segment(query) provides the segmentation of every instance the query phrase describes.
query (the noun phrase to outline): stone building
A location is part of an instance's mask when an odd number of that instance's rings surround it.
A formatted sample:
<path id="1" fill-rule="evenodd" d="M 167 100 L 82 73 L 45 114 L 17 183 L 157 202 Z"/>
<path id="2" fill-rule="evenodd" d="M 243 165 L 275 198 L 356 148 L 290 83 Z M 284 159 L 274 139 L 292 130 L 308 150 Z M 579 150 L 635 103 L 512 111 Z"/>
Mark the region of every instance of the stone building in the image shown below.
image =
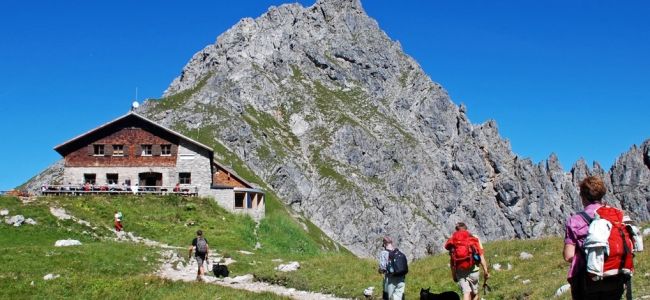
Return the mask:
<path id="1" fill-rule="evenodd" d="M 179 133 L 164 127 L 134 112 L 127 114 L 56 146 L 55 150 L 64 157 L 63 187 L 80 186 L 88 183 L 98 190 L 122 190 L 126 187 L 138 186 L 138 192 L 165 193 L 181 190 L 186 193 L 212 197 L 222 206 L 234 212 L 244 212 L 252 215 L 257 219 L 264 216 L 264 193 L 247 182 L 214 160 L 214 153 L 212 149 Z"/>

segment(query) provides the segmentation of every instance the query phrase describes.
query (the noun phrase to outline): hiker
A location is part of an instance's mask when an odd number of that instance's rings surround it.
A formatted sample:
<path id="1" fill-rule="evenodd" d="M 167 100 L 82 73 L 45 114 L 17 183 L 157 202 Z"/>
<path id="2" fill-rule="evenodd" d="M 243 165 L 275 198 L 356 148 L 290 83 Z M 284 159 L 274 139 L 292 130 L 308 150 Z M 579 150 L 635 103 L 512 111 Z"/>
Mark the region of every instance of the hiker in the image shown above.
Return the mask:
<path id="1" fill-rule="evenodd" d="M 195 250 L 195 258 L 198 264 L 197 276 L 197 280 L 200 281 L 202 280 L 202 276 L 205 274 L 205 270 L 203 266 L 204 262 L 207 264 L 209 250 L 208 241 L 204 238 L 202 230 L 196 230 L 197 237 L 192 240 L 192 244 L 189 248 L 189 254 L 188 259 L 191 259 L 192 251 Z"/>
<path id="2" fill-rule="evenodd" d="M 395 247 L 391 238 L 387 236 L 383 238 L 383 247 L 388 253 L 388 258 L 385 266 L 384 275 L 384 288 L 386 299 L 391 300 L 402 300 L 405 289 L 405 277 L 408 272 L 408 267 L 406 257 L 400 250 Z M 380 257 L 380 271 L 381 269 L 381 255 Z"/>
<path id="3" fill-rule="evenodd" d="M 629 275 L 622 272 L 624 269 L 629 272 L 633 269 L 631 253 L 624 254 L 623 259 L 619 253 L 619 261 L 615 270 L 615 275 L 605 277 L 601 280 L 592 280 L 587 272 L 588 268 L 587 254 L 585 254 L 585 242 L 590 234 L 590 224 L 596 220 L 602 221 L 606 216 L 609 223 L 610 212 L 618 214 L 621 220 L 617 223 L 623 223 L 623 212 L 615 208 L 607 206 L 602 200 L 606 192 L 606 187 L 602 179 L 596 176 L 588 176 L 579 185 L 579 193 L 584 207 L 584 211 L 574 214 L 567 219 L 565 230 L 565 236 L 563 254 L 565 261 L 570 263 L 567 279 L 571 287 L 571 293 L 572 299 L 620 299 L 624 290 L 624 285 L 628 283 Z M 621 232 L 624 237 L 619 248 L 627 248 L 631 252 L 631 242 L 625 241 L 630 238 Z M 589 262 L 589 267 L 600 265 L 602 273 L 602 268 L 607 265 L 604 257 L 600 256 L 601 261 L 594 264 Z M 614 232 L 618 226 L 613 221 L 606 230 Z M 604 237 L 605 243 L 608 243 L 609 232 L 601 233 Z M 614 253 L 610 252 L 609 257 L 614 258 Z M 631 299 L 631 287 L 628 295 Z M 625 264 L 625 257 L 630 260 Z M 595 218 L 597 210 L 599 217 Z M 594 225 L 594 230 L 599 228 Z"/>
<path id="4" fill-rule="evenodd" d="M 382 248 L 378 257 L 379 264 L 378 271 L 380 274 L 384 275 L 382 278 L 382 298 L 383 300 L 387 300 L 388 299 L 388 295 L 386 287 L 386 276 L 388 264 L 389 255 L 389 251 L 385 248 L 386 246 L 388 237 L 383 238 L 382 246 L 383 250 Z"/>
<path id="5" fill-rule="evenodd" d="M 118 232 L 122 231 L 123 230 L 122 219 L 122 213 L 116 210 L 115 212 L 114 219 L 114 223 L 115 231 Z"/>
<path id="6" fill-rule="evenodd" d="M 444 248 L 448 250 L 450 255 L 450 263 L 452 278 L 458 285 L 463 295 L 463 300 L 478 300 L 478 288 L 480 275 L 479 272 L 479 264 L 483 271 L 484 281 L 485 285 L 490 276 L 488 270 L 483 248 L 478 237 L 473 236 L 467 229 L 467 225 L 461 221 L 455 225 L 455 231 L 449 239 L 445 242 Z"/>

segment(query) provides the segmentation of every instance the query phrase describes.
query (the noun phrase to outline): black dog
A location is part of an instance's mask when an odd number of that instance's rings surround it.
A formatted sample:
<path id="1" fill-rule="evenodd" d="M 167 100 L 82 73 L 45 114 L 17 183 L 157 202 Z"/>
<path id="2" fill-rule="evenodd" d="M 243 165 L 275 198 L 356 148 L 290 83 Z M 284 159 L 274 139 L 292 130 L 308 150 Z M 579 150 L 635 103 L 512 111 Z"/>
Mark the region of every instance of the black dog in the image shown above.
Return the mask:
<path id="1" fill-rule="evenodd" d="M 423 300 L 460 300 L 460 299 L 459 295 L 455 292 L 451 291 L 447 291 L 439 294 L 435 294 L 430 292 L 430 288 L 424 289 L 422 288 L 420 292 L 420 299 Z"/>
<path id="2" fill-rule="evenodd" d="M 229 273 L 229 271 L 226 265 L 222 265 L 218 263 L 213 265 L 213 269 L 212 270 L 216 278 L 217 277 L 228 277 Z"/>

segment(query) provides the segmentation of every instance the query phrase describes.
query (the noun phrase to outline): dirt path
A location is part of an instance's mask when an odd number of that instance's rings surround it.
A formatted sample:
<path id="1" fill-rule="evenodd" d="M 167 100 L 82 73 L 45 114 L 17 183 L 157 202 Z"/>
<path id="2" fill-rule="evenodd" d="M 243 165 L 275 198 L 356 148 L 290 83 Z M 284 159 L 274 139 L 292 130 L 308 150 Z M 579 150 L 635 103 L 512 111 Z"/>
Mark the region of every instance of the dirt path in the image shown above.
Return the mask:
<path id="1" fill-rule="evenodd" d="M 178 256 L 177 252 L 170 249 L 181 249 L 181 247 L 175 247 L 133 235 L 131 232 L 116 232 L 110 228 L 105 228 L 117 234 L 113 240 L 141 243 L 162 248 L 161 253 L 161 267 L 155 274 L 159 277 L 176 281 L 192 282 L 196 280 L 197 263 L 194 259 L 188 261 Z M 307 300 L 343 300 L 346 298 L 340 298 L 330 295 L 298 290 L 268 283 L 253 281 L 253 275 L 249 274 L 235 277 L 229 277 L 221 279 L 208 274 L 203 280 L 206 284 L 215 284 L 230 288 L 244 290 L 258 293 L 265 292 L 269 292 L 294 299 Z M 97 229 L 88 222 L 70 215 L 66 210 L 62 208 L 50 207 L 51 214 L 61 220 L 72 220 L 87 227 Z M 226 258 L 225 264 L 227 265 L 235 261 Z M 218 260 L 221 258 L 214 258 Z"/>
<path id="2" fill-rule="evenodd" d="M 244 290 L 258 293 L 265 292 L 269 292 L 294 299 L 309 300 L 342 300 L 346 298 L 339 298 L 332 295 L 303 291 L 262 282 L 257 282 L 253 281 L 253 275 L 249 274 L 235 277 L 217 278 L 209 274 L 208 276 L 204 276 L 203 281 L 207 284 L 216 284 L 225 287 Z M 170 250 L 162 251 L 162 266 L 155 274 L 161 277 L 175 281 L 195 282 L 196 278 L 197 263 L 193 259 L 188 262 L 183 258 L 179 257 L 177 253 Z M 232 263 L 234 261 L 226 261 L 226 264 Z"/>

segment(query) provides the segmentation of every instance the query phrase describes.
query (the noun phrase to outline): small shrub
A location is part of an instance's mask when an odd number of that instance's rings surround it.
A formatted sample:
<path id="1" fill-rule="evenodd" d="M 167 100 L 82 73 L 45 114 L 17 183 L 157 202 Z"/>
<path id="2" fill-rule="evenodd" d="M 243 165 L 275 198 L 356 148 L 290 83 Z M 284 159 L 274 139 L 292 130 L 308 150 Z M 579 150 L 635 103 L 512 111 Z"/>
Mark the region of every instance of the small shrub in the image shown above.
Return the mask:
<path id="1" fill-rule="evenodd" d="M 196 206 L 194 203 L 187 203 L 185 206 L 185 210 L 188 211 L 192 211 L 196 210 L 197 207 Z"/>

